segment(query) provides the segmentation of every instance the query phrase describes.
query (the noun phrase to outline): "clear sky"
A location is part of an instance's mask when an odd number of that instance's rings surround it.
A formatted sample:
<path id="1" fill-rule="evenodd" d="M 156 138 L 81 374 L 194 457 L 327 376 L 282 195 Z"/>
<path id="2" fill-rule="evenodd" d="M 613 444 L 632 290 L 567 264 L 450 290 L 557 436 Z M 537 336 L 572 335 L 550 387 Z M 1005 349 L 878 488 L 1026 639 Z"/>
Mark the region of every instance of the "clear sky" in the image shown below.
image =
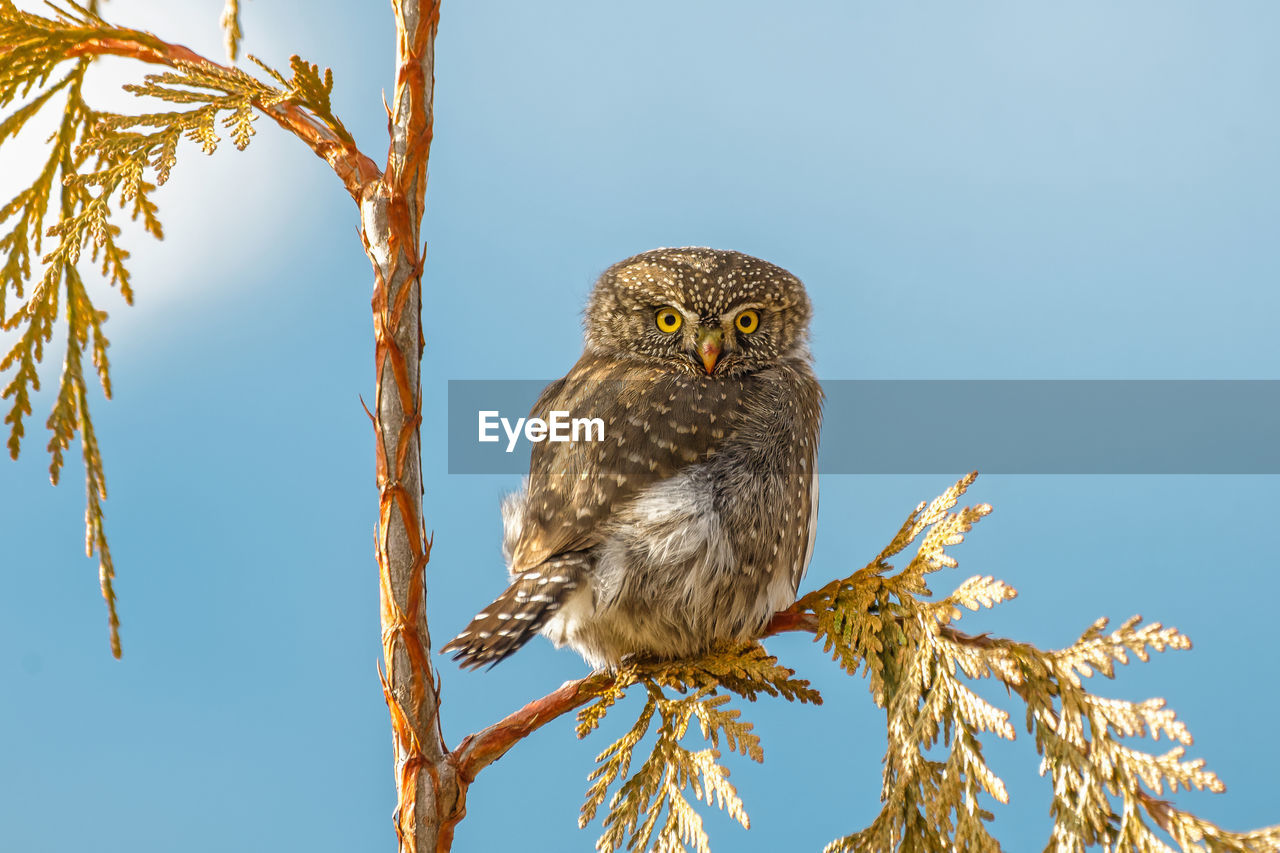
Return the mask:
<path id="1" fill-rule="evenodd" d="M 827 379 L 1275 379 L 1279 370 L 1280 151 L 1280 6 L 1266 0 L 822 2 L 445 2 L 438 44 L 437 117 L 425 229 L 425 516 L 437 539 L 428 574 L 430 618 L 438 647 L 503 587 L 497 502 L 518 476 L 449 476 L 443 443 L 447 379 L 554 379 L 579 355 L 581 305 L 594 277 L 613 261 L 658 245 L 708 245 L 761 255 L 802 277 L 814 302 L 813 351 Z M 93 564 L 81 556 L 83 495 L 73 461 L 60 488 L 47 486 L 41 399 L 21 461 L 0 463 L 0 682 L 0 850 L 21 851 L 393 850 L 389 728 L 375 668 L 380 650 L 373 540 L 376 511 L 371 433 L 359 401 L 373 390 L 370 275 L 349 198 L 321 161 L 263 120 L 250 151 L 205 158 L 189 144 L 160 200 L 168 237 L 161 245 L 134 237 L 137 308 L 105 293 L 117 399 L 94 407 L 110 488 L 107 521 L 117 565 L 125 659 L 111 660 Z M 1007 579 L 1021 596 L 961 627 L 1065 646 L 1097 617 L 1142 615 L 1182 627 L 1197 644 L 1095 685 L 1104 696 L 1169 698 L 1230 792 L 1178 797 L 1199 814 L 1238 830 L 1280 821 L 1275 799 L 1277 672 L 1276 476 L 983 476 L 970 495 L 995 506 L 932 586 L 945 591 L 977 572 Z M 802 636 L 767 643 L 825 692 L 822 709 L 762 701 L 743 709 L 764 737 L 766 764 L 731 763 L 754 828 L 708 819 L 717 851 L 812 850 L 869 822 L 877 811 L 884 724 L 861 681 L 844 677 Z M 603 734 L 579 744 L 567 717 L 522 743 L 474 784 L 456 850 L 591 850 L 599 823 L 579 832 L 575 820 L 593 758 L 626 721 L 622 705 Z M 382 3 L 245 3 L 246 48 L 279 66 L 294 52 L 335 69 L 335 110 L 379 161 L 386 146 L 381 91 L 392 86 L 390 14 Z M 879 550 L 914 504 L 943 490 L 958 471 L 927 476 L 826 476 L 809 589 L 862 564 Z M 444 732 L 450 743 L 585 671 L 582 660 L 539 639 L 491 672 L 461 673 L 442 659 Z M 997 696 L 1019 726 L 1019 741 L 989 750 L 1014 799 L 997 810 L 996 834 L 1011 852 L 1044 847 L 1049 793 L 1016 702 Z M 105 14 L 217 57 L 219 1 L 112 0 Z M 9 192 L 40 150 L 37 137 L 0 155 L 0 186 Z"/>

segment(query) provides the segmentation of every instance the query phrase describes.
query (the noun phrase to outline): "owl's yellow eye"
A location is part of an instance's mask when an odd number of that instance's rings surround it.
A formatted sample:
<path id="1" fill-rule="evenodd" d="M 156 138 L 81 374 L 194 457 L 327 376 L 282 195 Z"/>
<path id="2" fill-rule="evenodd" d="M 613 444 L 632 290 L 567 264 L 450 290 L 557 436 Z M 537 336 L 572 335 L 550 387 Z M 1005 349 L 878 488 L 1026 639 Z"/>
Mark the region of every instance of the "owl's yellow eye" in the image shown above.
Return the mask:
<path id="1" fill-rule="evenodd" d="M 659 329 L 666 333 L 673 333 L 681 327 L 682 323 L 682 317 L 677 311 L 670 307 L 663 307 L 658 310 L 656 314 L 656 322 Z"/>
<path id="2" fill-rule="evenodd" d="M 737 317 L 735 323 L 737 330 L 745 334 L 750 334 L 758 328 L 759 322 L 759 318 L 756 311 L 748 309 L 740 313 Z"/>

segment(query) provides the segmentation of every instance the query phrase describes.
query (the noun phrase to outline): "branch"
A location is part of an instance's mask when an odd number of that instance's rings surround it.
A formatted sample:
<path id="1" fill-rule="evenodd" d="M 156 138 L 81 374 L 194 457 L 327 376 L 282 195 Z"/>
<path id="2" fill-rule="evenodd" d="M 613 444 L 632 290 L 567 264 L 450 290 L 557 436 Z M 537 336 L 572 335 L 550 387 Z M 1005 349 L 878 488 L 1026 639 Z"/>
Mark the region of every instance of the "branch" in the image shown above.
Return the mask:
<path id="1" fill-rule="evenodd" d="M 443 853 L 451 848 L 455 826 L 465 816 L 467 786 L 441 734 L 439 714 L 439 681 L 431 665 L 424 570 L 431 553 L 422 512 L 421 422 L 422 404 L 420 373 L 423 348 L 421 300 L 422 253 L 418 250 L 431 135 L 434 44 L 440 0 L 394 0 L 397 50 L 397 69 L 394 103 L 389 119 L 390 148 L 386 174 L 360 188 L 361 236 L 374 272 L 373 312 L 377 377 L 374 410 L 379 507 L 378 558 L 382 590 L 382 620 L 385 669 L 384 692 L 391 715 L 397 786 L 396 831 L 401 853 Z"/>
<path id="2" fill-rule="evenodd" d="M 16 459 L 31 410 L 30 394 L 38 389 L 45 349 L 64 305 L 68 336 L 56 401 L 48 421 L 51 482 L 57 485 L 65 451 L 79 432 L 86 467 L 86 554 L 98 553 L 100 586 L 108 608 L 112 654 L 121 656 L 113 583 L 114 569 L 103 526 L 105 478 L 89 412 L 84 370 L 90 355 L 106 398 L 112 397 L 104 322 L 108 314 L 97 309 L 84 287 L 81 268 L 94 261 L 109 284 L 118 288 L 126 303 L 133 303 L 127 250 L 117 241 L 122 229 L 113 218 L 113 200 L 157 240 L 164 236 L 151 193 L 168 179 L 179 141 L 185 136 L 212 154 L 220 140 L 216 127 L 219 116 L 240 150 L 248 144 L 258 112 L 264 114 L 304 141 L 335 170 L 353 196 L 362 199 L 368 186 L 380 185 L 380 168 L 360 151 L 329 105 L 333 76 L 296 57 L 291 58 L 292 80 L 263 65 L 279 89 L 239 69 L 214 63 L 183 46 L 167 43 L 144 31 L 112 26 L 98 15 L 99 0 L 51 6 L 55 14 L 51 19 L 22 11 L 10 0 L 0 0 L 0 108 L 16 107 L 0 119 L 0 144 L 21 132 L 62 91 L 66 98 L 47 158 L 30 184 L 0 208 L 0 225 L 12 224 L 0 239 L 0 328 L 20 333 L 7 354 L 0 354 L 0 374 L 15 369 L 13 378 L 0 383 L 0 399 L 14 398 L 7 416 L 9 454 Z M 128 92 L 195 107 L 168 112 L 123 115 L 91 108 L 81 92 L 87 70 L 97 56 L 123 56 L 173 69 L 147 75 L 141 84 L 124 86 Z M 29 282 L 29 296 L 10 315 L 6 305 L 7 292 L 22 300 Z M 46 237 L 57 239 L 51 251 L 41 250 Z M 238 0 L 229 0 L 228 14 L 234 19 Z M 33 255 L 43 267 L 33 281 Z M 72 69 L 53 83 L 55 70 Z"/>
<path id="3" fill-rule="evenodd" d="M 392 0 L 397 25 L 396 78 L 389 118 L 390 141 L 385 182 L 391 194 L 393 216 L 404 216 L 415 236 L 420 225 L 427 180 L 427 164 L 433 132 L 434 41 L 439 22 L 440 0 Z M 403 248 L 411 254 L 416 249 L 416 245 Z"/>
<path id="4" fill-rule="evenodd" d="M 555 691 L 526 705 L 500 721 L 475 734 L 467 735 L 453 752 L 461 776 L 468 783 L 472 782 L 480 771 L 500 758 L 519 741 L 553 720 L 580 707 L 607 690 L 616 682 L 616 674 L 607 672 L 596 672 L 584 678 L 567 682 Z"/>
<path id="5" fill-rule="evenodd" d="M 466 736 L 452 752 L 461 777 L 469 784 L 485 768 L 502 757 L 518 742 L 553 720 L 580 707 L 606 691 L 616 683 L 616 675 L 609 672 L 596 672 L 583 678 L 567 682 L 555 691 L 533 701 L 479 732 Z M 818 626 L 814 614 L 797 603 L 776 613 L 761 634 L 761 638 L 794 631 L 816 633 Z M 969 635 L 950 626 L 942 626 L 940 631 L 956 644 L 978 648 L 990 648 L 997 643 L 987 635 Z M 1016 692 L 1019 685 L 1011 685 Z"/>
<path id="6" fill-rule="evenodd" d="M 519 741 L 553 720 L 580 707 L 606 691 L 616 683 L 616 674 L 608 672 L 596 672 L 581 679 L 567 682 L 555 691 L 528 704 L 479 732 L 466 736 L 452 752 L 462 778 L 469 784 L 485 768 L 502 757 Z M 813 614 L 794 605 L 776 613 L 760 637 L 765 637 L 791 631 L 816 632 L 817 624 Z"/>
<path id="7" fill-rule="evenodd" d="M 305 111 L 287 102 L 271 105 L 255 100 L 254 106 L 286 130 L 294 134 L 331 166 L 353 198 L 360 200 L 362 188 L 368 183 L 381 177 L 381 171 L 373 160 L 359 151 L 355 143 L 344 140 Z M 107 55 L 123 56 L 149 63 L 178 68 L 183 64 L 204 65 L 229 73 L 233 70 L 204 57 L 184 46 L 165 42 L 150 34 L 128 30 L 116 30 L 114 36 L 89 38 L 73 46 L 67 53 L 68 58 Z"/>
<path id="8" fill-rule="evenodd" d="M 787 608 L 777 612 L 766 626 L 760 638 L 771 636 L 790 631 L 805 631 L 815 633 L 818 627 L 814 613 L 797 601 Z"/>

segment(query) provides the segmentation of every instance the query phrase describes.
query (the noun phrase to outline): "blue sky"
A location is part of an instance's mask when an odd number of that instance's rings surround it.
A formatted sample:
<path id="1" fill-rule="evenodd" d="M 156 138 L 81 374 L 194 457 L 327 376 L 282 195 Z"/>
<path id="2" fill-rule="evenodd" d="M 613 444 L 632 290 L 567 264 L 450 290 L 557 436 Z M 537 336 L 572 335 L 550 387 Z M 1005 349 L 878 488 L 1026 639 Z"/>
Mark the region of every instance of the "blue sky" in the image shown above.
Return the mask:
<path id="1" fill-rule="evenodd" d="M 799 274 L 814 301 L 813 347 L 820 376 L 832 379 L 1278 379 L 1280 132 L 1279 6 L 1258 2 L 871 2 L 555 4 L 445 2 L 439 39 L 436 132 L 428 194 L 424 374 L 426 519 L 437 540 L 428 573 L 430 619 L 438 647 L 503 586 L 497 501 L 518 477 L 447 475 L 444 398 L 449 378 L 548 379 L 562 374 L 581 351 L 579 312 L 594 276 L 615 260 L 658 245 L 710 245 L 758 254 Z M 355 209 L 323 163 L 265 121 L 248 152 L 186 150 L 160 199 L 168 236 L 162 245 L 135 239 L 137 307 L 106 293 L 117 399 L 94 407 L 111 490 L 107 522 L 119 572 L 124 661 L 110 659 L 93 564 L 81 557 L 83 495 L 73 468 L 57 490 L 47 486 L 39 410 L 21 461 L 0 463 L 0 649 L 0 849 L 29 851 L 386 850 L 393 847 L 389 730 L 379 688 L 373 443 L 358 397 L 372 393 L 371 276 L 357 237 Z M 944 591 L 977 572 L 1005 578 L 1021 595 L 996 611 L 966 617 L 961 626 L 1061 647 L 1099 616 L 1144 615 L 1185 629 L 1196 648 L 1128 668 L 1096 690 L 1123 698 L 1167 697 L 1230 792 L 1179 797 L 1197 813 L 1239 830 L 1275 822 L 1277 677 L 1275 519 L 1280 509 L 1275 476 L 1021 476 L 980 477 L 971 495 L 996 507 L 956 552 L 962 565 L 932 584 Z M 884 724 L 861 681 L 842 677 L 803 636 L 768 643 L 825 692 L 820 710 L 763 702 L 743 708 L 765 739 L 766 765 L 730 764 L 754 824 L 746 833 L 718 815 L 708 819 L 717 851 L 812 850 L 869 822 L 877 811 Z M 603 735 L 579 744 L 566 718 L 520 745 L 474 784 L 456 850 L 591 850 L 599 825 L 578 831 L 576 812 Z M 382 160 L 392 27 L 383 4 L 313 2 L 304 17 L 282 2 L 246 3 L 247 49 L 280 66 L 292 51 L 335 69 L 335 108 L 368 152 Z M 878 551 L 911 507 L 945 488 L 958 473 L 824 478 L 818 544 L 805 589 L 856 568 Z M 578 657 L 538 640 L 492 672 L 461 673 L 442 660 L 444 732 L 451 743 L 586 670 Z M 1027 735 L 989 749 L 1014 798 L 997 812 L 996 834 L 1010 851 L 1041 849 L 1048 835 L 1048 788 Z M 218 56 L 218 1 L 112 0 L 107 16 Z M 0 189 L 31 166 L 41 140 L 0 152 Z"/>

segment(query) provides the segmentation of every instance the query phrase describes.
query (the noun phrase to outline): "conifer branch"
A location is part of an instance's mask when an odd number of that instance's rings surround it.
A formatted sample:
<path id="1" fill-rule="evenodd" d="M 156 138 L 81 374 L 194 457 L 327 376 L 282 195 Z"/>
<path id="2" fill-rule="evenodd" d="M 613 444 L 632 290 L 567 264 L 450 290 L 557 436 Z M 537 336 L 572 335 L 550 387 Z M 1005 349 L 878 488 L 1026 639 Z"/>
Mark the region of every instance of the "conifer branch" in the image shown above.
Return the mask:
<path id="1" fill-rule="evenodd" d="M 293 56 L 290 79 L 262 65 L 279 88 L 140 31 L 112 26 L 99 16 L 96 3 L 52 5 L 53 18 L 23 12 L 10 0 L 0 0 L 0 110 L 18 104 L 7 116 L 0 116 L 0 144 L 21 132 L 35 116 L 56 103 L 62 109 L 47 159 L 28 185 L 0 209 L 0 226 L 9 225 L 0 238 L 0 329 L 18 332 L 16 341 L 0 360 L 0 372 L 13 370 L 0 398 L 12 401 L 6 417 L 9 456 L 18 457 L 33 394 L 40 389 L 39 369 L 61 309 L 69 325 L 60 381 L 48 422 L 51 481 L 58 483 L 67 447 L 79 433 L 86 476 L 86 539 L 88 555 L 98 554 L 101 592 L 107 604 L 112 654 L 120 656 L 113 567 L 104 527 L 105 474 L 89 409 L 83 354 L 88 353 L 106 398 L 112 393 L 104 323 L 108 315 L 92 304 L 80 265 L 87 256 L 129 305 L 133 298 L 128 252 L 118 241 L 122 229 L 112 220 L 114 203 L 158 240 L 163 234 L 152 193 L 169 178 L 180 139 L 187 138 L 211 154 L 219 143 L 218 122 L 228 129 L 237 148 L 243 149 L 252 138 L 255 112 L 265 114 L 295 134 L 330 163 L 356 198 L 381 172 L 363 155 L 331 108 L 332 74 Z M 83 83 L 93 58 L 110 53 L 172 68 L 125 90 L 193 107 L 164 113 L 121 115 L 94 110 L 83 98 Z M 21 302 L 10 311 L 8 294 Z M 45 238 L 57 240 L 47 251 Z M 34 267 L 33 253 L 44 269 Z"/>
<path id="2" fill-rule="evenodd" d="M 252 106 L 296 136 L 331 166 L 353 198 L 359 199 L 364 185 L 380 177 L 382 172 L 375 162 L 359 150 L 345 128 L 327 109 L 327 96 L 323 105 L 306 100 L 276 100 L 272 95 L 252 94 L 248 99 Z M 74 45 L 67 53 L 69 57 L 111 55 L 130 57 L 148 63 L 166 65 L 186 73 L 188 80 L 174 77 L 172 82 L 198 85 L 197 79 L 236 81 L 253 90 L 249 75 L 200 56 L 184 46 L 166 43 L 144 33 L 126 30 L 113 30 L 110 35 L 87 38 Z M 311 81 L 299 81 L 297 92 L 301 95 Z M 302 61 L 292 56 L 291 67 L 297 69 Z M 144 87 L 134 90 L 139 94 L 155 94 Z M 326 77 L 331 88 L 331 78 L 326 69 Z"/>
<path id="3" fill-rule="evenodd" d="M 499 759 L 517 743 L 548 723 L 602 696 L 610 694 L 619 682 L 616 673 L 596 672 L 586 677 L 567 682 L 555 691 L 529 703 L 501 720 L 476 733 L 466 736 L 453 751 L 462 779 L 472 782 L 483 769 Z"/>
<path id="4" fill-rule="evenodd" d="M 26 91 L 47 77 L 48 71 L 62 61 L 113 54 L 145 62 L 198 72 L 226 81 L 245 82 L 253 79 L 239 70 L 212 61 L 181 45 L 166 42 L 147 32 L 109 25 L 91 9 L 69 2 L 67 8 L 53 7 L 57 17 L 47 18 L 18 10 L 11 0 L 0 0 L 0 67 L 6 72 L 0 76 L 0 103 L 5 103 L 4 86 L 9 80 Z M 332 167 L 354 198 L 359 198 L 362 185 L 381 176 L 378 164 L 359 151 L 353 140 L 328 108 L 327 91 L 323 99 L 312 98 L 318 92 L 314 73 L 298 75 L 301 59 L 291 58 L 296 84 L 288 99 L 252 98 L 253 106 L 299 138 Z M 238 45 L 238 0 L 230 0 L 222 22 L 228 29 L 229 48 L 232 31 Z M 326 71 L 325 82 L 331 87 L 331 78 Z"/>
<path id="5" fill-rule="evenodd" d="M 709 805 L 714 802 L 747 829 L 750 821 L 725 768 L 719 764 L 721 739 L 729 749 L 762 763 L 765 755 L 751 723 L 742 720 L 738 709 L 725 707 L 730 697 L 718 691 L 727 690 L 753 702 L 761 693 L 804 703 L 821 704 L 820 694 L 755 643 L 725 645 L 695 660 L 629 663 L 619 670 L 615 681 L 590 705 L 579 712 L 578 737 L 583 738 L 598 728 L 605 714 L 630 685 L 643 685 L 647 699 L 641 714 L 628 733 L 601 753 L 578 823 L 584 828 L 608 799 L 608 810 L 596 849 L 610 853 L 625 845 L 629 849 L 647 849 L 652 840 L 655 850 L 680 850 L 689 842 L 700 853 L 709 853 L 709 841 L 699 816 L 683 793 L 687 788 Z M 657 739 L 648 757 L 633 774 L 630 770 L 634 750 L 656 717 L 659 721 Z M 681 745 L 692 719 L 697 719 L 702 736 L 711 745 L 707 749 L 692 751 Z M 667 695 L 668 687 L 681 695 L 677 699 Z M 618 788 L 610 799 L 607 791 L 616 784 Z"/>
<path id="6" fill-rule="evenodd" d="M 426 615 L 424 570 L 431 550 L 422 515 L 423 486 L 420 441 L 422 406 L 420 371 L 423 347 L 421 278 L 423 267 L 420 233 L 433 114 L 434 41 L 439 19 L 439 0 L 393 0 L 396 29 L 396 87 L 389 118 L 390 143 L 385 177 L 366 184 L 360 198 L 362 240 L 374 272 L 373 313 L 377 378 L 373 411 L 379 504 L 377 552 L 381 585 L 385 698 L 391 713 L 397 789 L 396 834 L 402 853 L 449 850 L 457 823 L 465 816 L 467 784 L 441 734 L 439 715 L 439 681 L 432 668 Z"/>
<path id="7" fill-rule="evenodd" d="M 100 589 L 108 610 L 109 640 L 114 657 L 121 655 L 114 584 L 114 567 L 105 533 L 102 503 L 107 494 L 101 457 L 90 417 L 82 354 L 88 349 L 105 397 L 112 396 L 106 338 L 101 328 L 107 316 L 90 301 L 78 266 L 86 243 L 108 282 L 118 288 L 127 304 L 133 300 L 129 273 L 123 264 L 129 253 L 116 242 L 121 229 L 109 221 L 105 196 L 92 194 L 85 182 L 74 180 L 89 158 L 85 145 L 96 114 L 84 101 L 82 89 L 89 60 L 81 59 L 63 77 L 0 122 L 0 140 L 16 134 L 58 94 L 63 94 L 61 121 L 51 139 L 51 152 L 32 182 L 0 210 L 0 225 L 13 220 L 0 242 L 6 260 L 0 270 L 0 328 L 20 332 L 12 347 L 0 360 L 0 372 L 13 369 L 13 376 L 0 393 L 0 398 L 14 400 L 4 422 L 10 426 L 7 444 L 10 456 L 16 459 L 25 433 L 24 418 L 32 413 L 31 394 L 40 389 L 39 366 L 63 305 L 68 322 L 66 349 L 54 404 L 48 419 L 51 482 L 59 482 L 66 448 L 79 432 L 86 482 L 86 553 L 98 556 Z M 0 6 L 0 109 L 49 80 L 57 64 L 42 52 L 47 46 L 38 38 L 19 38 L 9 18 L 11 3 Z M 32 278 L 32 253 L 46 266 L 27 297 L 26 284 Z M 10 290 L 17 299 L 27 298 L 10 314 L 5 303 Z M 42 257 L 45 237 L 58 237 L 58 245 Z M 58 220 L 47 232 L 45 223 L 52 206 Z M 148 213 L 145 200 L 138 200 L 134 216 Z M 53 207 L 54 185 L 58 184 L 58 204 Z"/>

